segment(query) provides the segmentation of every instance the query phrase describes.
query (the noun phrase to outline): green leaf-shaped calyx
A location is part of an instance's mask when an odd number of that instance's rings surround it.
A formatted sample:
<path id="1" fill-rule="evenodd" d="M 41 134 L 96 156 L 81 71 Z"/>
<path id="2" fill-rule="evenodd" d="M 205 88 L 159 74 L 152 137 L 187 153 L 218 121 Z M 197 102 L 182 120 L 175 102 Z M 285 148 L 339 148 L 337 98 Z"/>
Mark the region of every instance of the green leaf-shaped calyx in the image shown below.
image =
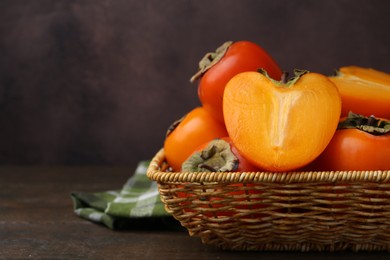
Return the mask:
<path id="1" fill-rule="evenodd" d="M 339 129 L 358 129 L 371 134 L 376 135 L 383 135 L 389 133 L 390 133 L 390 121 L 376 118 L 377 117 L 372 116 L 368 117 L 350 112 L 349 111 L 348 117 L 344 120 L 339 123 L 338 128 Z"/>
<path id="2" fill-rule="evenodd" d="M 186 160 L 182 165 L 182 172 L 226 172 L 233 171 L 237 170 L 238 166 L 238 158 L 232 153 L 230 145 L 228 142 L 222 139 L 215 139 L 210 142 L 204 150 L 195 153 Z"/>
<path id="3" fill-rule="evenodd" d="M 257 71 L 262 74 L 273 82 L 275 85 L 285 87 L 290 87 L 294 85 L 301 77 L 310 72 L 307 70 L 295 69 L 294 71 L 294 75 L 292 78 L 288 78 L 289 74 L 288 72 L 283 72 L 281 78 L 281 80 L 279 81 L 273 79 L 268 75 L 267 71 L 261 68 Z"/>
<path id="4" fill-rule="evenodd" d="M 208 70 L 224 57 L 224 56 L 228 49 L 233 43 L 232 41 L 227 41 L 219 47 L 217 48 L 215 52 L 212 52 L 206 53 L 199 63 L 199 69 L 197 73 L 191 77 L 190 82 L 193 82 L 199 78 Z"/>

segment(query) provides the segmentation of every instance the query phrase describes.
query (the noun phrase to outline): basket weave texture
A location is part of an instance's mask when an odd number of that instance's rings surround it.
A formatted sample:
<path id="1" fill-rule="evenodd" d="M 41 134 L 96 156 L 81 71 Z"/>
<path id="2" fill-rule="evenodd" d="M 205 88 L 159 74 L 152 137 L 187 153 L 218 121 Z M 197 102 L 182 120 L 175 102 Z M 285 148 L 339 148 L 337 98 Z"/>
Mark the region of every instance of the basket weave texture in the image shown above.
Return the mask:
<path id="1" fill-rule="evenodd" d="M 160 196 L 168 212 L 186 228 L 191 236 L 201 237 L 202 243 L 229 250 L 248 250 L 337 251 L 341 250 L 390 251 L 390 171 L 359 171 L 297 172 L 276 173 L 268 172 L 211 172 L 199 173 L 169 172 L 162 148 L 153 158 L 147 172 L 148 177 L 158 183 Z"/>

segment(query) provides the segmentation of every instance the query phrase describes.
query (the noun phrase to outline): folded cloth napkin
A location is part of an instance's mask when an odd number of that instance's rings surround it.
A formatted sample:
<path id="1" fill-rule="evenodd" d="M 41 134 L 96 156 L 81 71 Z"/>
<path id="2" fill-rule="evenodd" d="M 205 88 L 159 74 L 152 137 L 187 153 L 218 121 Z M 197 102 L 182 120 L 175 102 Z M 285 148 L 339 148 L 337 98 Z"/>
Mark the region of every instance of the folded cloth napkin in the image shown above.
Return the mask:
<path id="1" fill-rule="evenodd" d="M 120 190 L 112 190 L 92 193 L 84 192 L 72 192 L 71 197 L 73 202 L 73 206 L 75 214 L 81 217 L 94 222 L 100 223 L 112 229 L 116 229 L 139 228 L 143 225 L 149 227 L 168 227 L 175 226 L 179 222 L 174 221 L 170 214 L 165 211 L 164 206 L 160 199 L 156 182 L 149 180 L 146 175 L 146 171 L 150 161 L 147 160 L 139 162 L 134 173 Z"/>

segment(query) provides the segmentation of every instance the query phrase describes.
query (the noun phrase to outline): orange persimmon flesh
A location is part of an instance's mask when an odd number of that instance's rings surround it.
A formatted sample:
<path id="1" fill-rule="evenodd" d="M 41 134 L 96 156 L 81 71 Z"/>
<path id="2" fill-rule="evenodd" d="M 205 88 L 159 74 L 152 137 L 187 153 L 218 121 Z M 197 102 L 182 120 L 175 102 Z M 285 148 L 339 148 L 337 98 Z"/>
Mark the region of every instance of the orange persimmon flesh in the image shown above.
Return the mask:
<path id="1" fill-rule="evenodd" d="M 342 98 L 342 117 L 347 116 L 350 111 L 359 114 L 367 116 L 375 115 L 375 117 L 386 118 L 390 118 L 390 74 L 373 69 L 356 66 L 346 66 L 339 69 L 336 76 L 329 76 L 330 80 L 335 83 L 338 88 Z"/>
<path id="2" fill-rule="evenodd" d="M 336 130 L 341 110 L 341 101 L 339 93 L 336 87 L 326 76 L 315 73 L 308 73 L 296 78 L 294 82 L 285 83 L 275 81 L 259 72 L 245 72 L 237 75 L 230 80 L 226 86 L 223 101 L 224 118 L 228 133 L 234 144 L 245 158 L 258 167 L 270 171 L 287 171 L 296 169 L 308 164 L 318 156 L 327 146 Z"/>

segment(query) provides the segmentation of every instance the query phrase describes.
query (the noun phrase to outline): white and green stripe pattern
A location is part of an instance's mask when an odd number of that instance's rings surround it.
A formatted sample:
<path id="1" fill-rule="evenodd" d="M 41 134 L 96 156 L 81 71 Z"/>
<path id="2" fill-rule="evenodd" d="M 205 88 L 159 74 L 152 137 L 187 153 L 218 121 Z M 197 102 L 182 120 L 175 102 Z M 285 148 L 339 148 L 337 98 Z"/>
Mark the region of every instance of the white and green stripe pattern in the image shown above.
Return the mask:
<path id="1" fill-rule="evenodd" d="M 79 216 L 94 222 L 101 223 L 112 229 L 120 229 L 124 228 L 134 220 L 144 218 L 162 218 L 171 216 L 164 210 L 164 205 L 160 200 L 156 182 L 150 181 L 145 174 L 150 161 L 141 161 L 138 165 L 133 176 L 127 181 L 121 190 L 114 190 L 94 193 L 80 192 L 73 192 L 71 195 L 74 207 L 74 212 Z"/>

